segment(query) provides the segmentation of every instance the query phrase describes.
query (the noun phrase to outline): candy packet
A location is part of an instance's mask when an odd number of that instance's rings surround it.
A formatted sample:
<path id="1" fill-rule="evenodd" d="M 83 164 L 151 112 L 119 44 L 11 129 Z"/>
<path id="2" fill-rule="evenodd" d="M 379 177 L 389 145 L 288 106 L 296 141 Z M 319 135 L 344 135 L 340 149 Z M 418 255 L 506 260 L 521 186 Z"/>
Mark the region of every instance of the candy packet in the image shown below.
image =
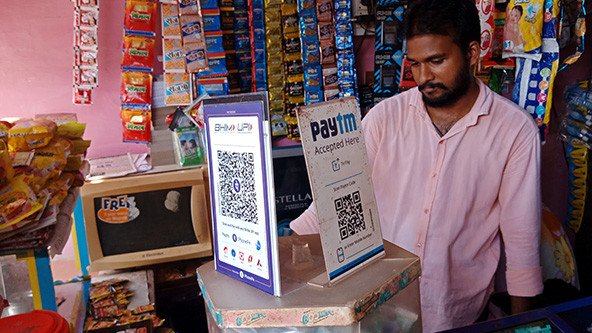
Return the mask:
<path id="1" fill-rule="evenodd" d="M 175 105 L 187 105 L 191 104 L 192 100 L 192 96 L 191 81 L 190 74 L 186 73 L 165 73 L 165 104 L 170 106 Z"/>

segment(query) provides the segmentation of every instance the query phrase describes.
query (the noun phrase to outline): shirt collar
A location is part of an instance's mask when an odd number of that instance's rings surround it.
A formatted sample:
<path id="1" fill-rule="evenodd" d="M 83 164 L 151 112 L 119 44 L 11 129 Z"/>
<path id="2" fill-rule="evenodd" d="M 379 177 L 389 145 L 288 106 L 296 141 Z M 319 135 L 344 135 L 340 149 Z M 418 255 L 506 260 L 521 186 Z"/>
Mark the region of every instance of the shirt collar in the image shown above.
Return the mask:
<path id="1" fill-rule="evenodd" d="M 479 86 L 479 94 L 474 104 L 469 113 L 459 120 L 457 124 L 453 127 L 460 128 L 475 126 L 480 116 L 489 114 L 491 106 L 493 102 L 493 93 L 480 79 L 476 79 Z M 415 96 L 409 99 L 409 106 L 424 120 L 429 119 L 426 108 L 419 91 L 416 86 L 411 93 Z M 461 126 L 457 126 L 456 125 L 463 125 Z"/>

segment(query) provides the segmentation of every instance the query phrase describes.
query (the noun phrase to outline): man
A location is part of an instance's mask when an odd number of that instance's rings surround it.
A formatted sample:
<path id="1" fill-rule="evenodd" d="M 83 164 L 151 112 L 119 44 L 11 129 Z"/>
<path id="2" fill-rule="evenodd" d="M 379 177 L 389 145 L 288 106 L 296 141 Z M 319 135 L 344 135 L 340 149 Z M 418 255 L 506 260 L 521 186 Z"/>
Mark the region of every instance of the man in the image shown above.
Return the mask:
<path id="1" fill-rule="evenodd" d="M 543 291 L 539 261 L 540 213 L 540 144 L 537 129 L 531 117 L 511 102 L 497 95 L 472 75 L 480 54 L 480 24 L 474 0 L 418 0 L 408 11 L 406 20 L 407 54 L 418 87 L 379 103 L 363 120 L 363 129 L 384 238 L 418 255 L 422 262 L 421 299 L 424 332 L 432 332 L 470 324 L 476 321 L 484 309 L 493 290 L 494 276 L 499 261 L 501 237 L 505 244 L 507 288 L 512 298 L 513 313 L 528 309 L 530 298 Z M 290 224 L 297 234 L 317 233 L 319 229 L 314 210 L 310 208 Z"/>

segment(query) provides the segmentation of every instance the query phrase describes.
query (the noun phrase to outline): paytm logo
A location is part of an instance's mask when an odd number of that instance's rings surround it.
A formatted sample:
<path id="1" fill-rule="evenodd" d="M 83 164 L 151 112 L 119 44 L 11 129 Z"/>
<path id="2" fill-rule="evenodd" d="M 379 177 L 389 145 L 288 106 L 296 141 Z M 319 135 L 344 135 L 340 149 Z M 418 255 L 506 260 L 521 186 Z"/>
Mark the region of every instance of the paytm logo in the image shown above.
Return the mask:
<path id="1" fill-rule="evenodd" d="M 357 129 L 356 119 L 354 114 L 352 113 L 342 115 L 339 113 L 336 117 L 325 119 L 319 122 L 311 121 L 311 128 L 313 137 L 313 141 L 317 141 L 317 137 L 320 135 L 323 139 L 325 139 L 353 131 Z"/>

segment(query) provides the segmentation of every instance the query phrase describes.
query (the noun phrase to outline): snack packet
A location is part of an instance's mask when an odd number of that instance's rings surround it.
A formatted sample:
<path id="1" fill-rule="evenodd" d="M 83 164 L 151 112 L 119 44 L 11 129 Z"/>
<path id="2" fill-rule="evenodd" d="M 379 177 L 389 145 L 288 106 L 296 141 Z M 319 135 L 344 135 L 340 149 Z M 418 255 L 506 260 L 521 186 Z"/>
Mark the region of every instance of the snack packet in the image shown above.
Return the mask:
<path id="1" fill-rule="evenodd" d="M 131 0 L 127 0 L 126 3 L 124 23 L 124 26 L 127 33 L 137 33 L 153 36 L 155 33 L 156 7 L 156 2 L 151 1 Z"/>
<path id="2" fill-rule="evenodd" d="M 32 215 L 40 210 L 42 206 L 37 200 L 36 196 L 26 183 L 23 180 L 20 176 L 15 178 L 6 186 L 0 190 L 0 230 L 7 228 Z"/>
<path id="3" fill-rule="evenodd" d="M 2 141 L 0 141 L 0 188 L 1 188 L 10 182 L 13 178 L 15 173 L 12 164 L 12 160 L 8 151 L 6 144 Z"/>
<path id="4" fill-rule="evenodd" d="M 151 142 L 151 112 L 147 109 L 122 109 L 121 114 L 123 129 L 123 141 L 126 142 L 147 143 Z"/>
<path id="5" fill-rule="evenodd" d="M 154 49 L 155 41 L 153 37 L 129 36 L 124 36 L 123 54 L 122 61 L 122 68 L 128 70 L 152 71 L 154 60 Z"/>
<path id="6" fill-rule="evenodd" d="M 13 127 L 8 130 L 8 143 L 9 151 L 28 151 L 37 148 L 45 147 L 53 137 L 56 131 L 57 127 L 55 123 L 49 120 L 43 119 L 21 119 L 16 121 Z"/>
<path id="7" fill-rule="evenodd" d="M 191 104 L 192 100 L 192 96 L 191 81 L 190 74 L 186 73 L 165 73 L 165 104 L 170 106 L 175 105 L 187 105 Z"/>
<path id="8" fill-rule="evenodd" d="M 121 93 L 121 100 L 122 104 L 151 104 L 152 98 L 152 75 L 148 73 L 136 72 L 122 72 Z"/>
<path id="9" fill-rule="evenodd" d="M 163 61 L 164 59 L 163 67 L 166 72 L 185 72 L 185 55 L 182 43 L 180 39 L 163 38 Z"/>

